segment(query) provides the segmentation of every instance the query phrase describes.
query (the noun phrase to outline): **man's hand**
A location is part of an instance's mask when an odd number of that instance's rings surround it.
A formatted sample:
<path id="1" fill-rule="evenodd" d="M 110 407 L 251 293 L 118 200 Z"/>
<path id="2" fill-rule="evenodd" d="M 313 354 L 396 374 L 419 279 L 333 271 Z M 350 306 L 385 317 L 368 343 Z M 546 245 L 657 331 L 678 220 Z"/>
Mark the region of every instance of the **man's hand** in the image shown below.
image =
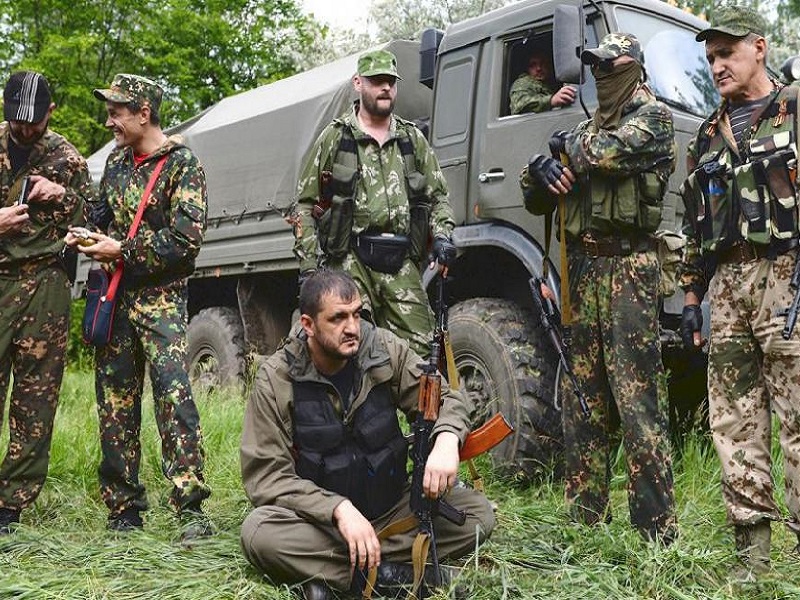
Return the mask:
<path id="1" fill-rule="evenodd" d="M 551 302 L 556 302 L 556 297 L 554 293 L 549 286 L 542 281 L 540 285 L 540 292 L 543 298 L 553 301 Z"/>
<path id="2" fill-rule="evenodd" d="M 454 433 L 446 431 L 436 435 L 434 446 L 431 450 L 425 466 L 425 472 L 423 480 L 423 490 L 430 499 L 437 499 L 455 484 L 459 462 L 459 439 Z"/>
<path id="3" fill-rule="evenodd" d="M 530 157 L 528 165 L 528 174 L 540 185 L 545 188 L 551 193 L 556 195 L 568 193 L 571 189 L 574 182 L 575 178 L 570 169 L 554 159 L 540 154 L 536 154 Z"/>
<path id="4" fill-rule="evenodd" d="M 24 225 L 29 221 L 28 208 L 26 204 L 0 208 L 0 236 L 5 236 L 8 234 L 15 233 L 21 230 Z"/>
<path id="5" fill-rule="evenodd" d="M 30 175 L 30 183 L 31 187 L 28 196 L 28 202 L 60 202 L 65 195 L 66 189 L 59 184 L 51 181 L 40 175 Z"/>
<path id="6" fill-rule="evenodd" d="M 551 155 L 554 159 L 559 160 L 560 154 L 565 153 L 565 148 L 567 139 L 569 132 L 561 130 L 554 132 L 548 143 Z"/>
<path id="7" fill-rule="evenodd" d="M 433 241 L 431 252 L 428 257 L 429 263 L 429 268 L 433 269 L 437 261 L 441 269 L 449 267 L 457 255 L 457 249 L 448 238 L 438 234 Z"/>
<path id="8" fill-rule="evenodd" d="M 338 530 L 348 545 L 351 568 L 364 569 L 368 567 L 377 567 L 380 563 L 381 554 L 380 544 L 373 526 L 353 504 L 347 499 L 337 505 L 333 512 L 333 518 Z"/>
<path id="9" fill-rule="evenodd" d="M 680 332 L 685 348 L 691 350 L 696 350 L 701 348 L 707 342 L 702 337 L 701 332 L 703 321 L 702 311 L 700 305 L 696 303 L 692 304 L 687 302 L 683 309 L 680 327 Z"/>
<path id="10" fill-rule="evenodd" d="M 108 236 L 98 232 L 89 232 L 89 237 L 96 242 L 90 245 L 79 244 L 82 240 L 85 244 L 85 239 L 81 238 L 69 231 L 68 230 L 65 240 L 66 245 L 76 247 L 78 251 L 99 262 L 106 263 L 113 262 L 121 257 L 121 243 Z"/>
<path id="11" fill-rule="evenodd" d="M 568 85 L 564 85 L 550 97 L 550 104 L 552 108 L 569 106 L 573 104 L 576 98 L 576 91 L 574 87 Z"/>

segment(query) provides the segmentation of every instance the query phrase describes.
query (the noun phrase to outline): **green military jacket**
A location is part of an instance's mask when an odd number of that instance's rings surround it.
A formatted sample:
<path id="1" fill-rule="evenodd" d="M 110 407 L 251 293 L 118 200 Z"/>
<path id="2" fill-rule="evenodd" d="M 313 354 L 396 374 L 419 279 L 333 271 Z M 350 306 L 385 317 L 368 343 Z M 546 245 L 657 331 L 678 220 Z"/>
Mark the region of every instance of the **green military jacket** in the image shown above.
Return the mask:
<path id="1" fill-rule="evenodd" d="M 183 144 L 179 136 L 171 136 L 166 143 L 137 166 L 134 162 L 132 150 L 128 147 L 118 148 L 109 155 L 100 185 L 99 197 L 92 207 L 91 221 L 113 238 L 121 241 L 126 283 L 130 285 L 161 285 L 187 276 L 193 272 L 195 259 L 203 241 L 206 223 L 207 197 L 205 173 L 196 156 Z M 169 155 L 153 190 L 136 235 L 130 240 L 126 239 L 148 181 L 159 159 L 165 155 Z"/>
<path id="2" fill-rule="evenodd" d="M 356 142 L 358 169 L 355 191 L 352 234 L 358 234 L 368 230 L 408 235 L 410 226 L 410 205 L 405 173 L 406 166 L 399 142 L 404 133 L 411 138 L 417 170 L 421 173 L 424 179 L 422 191 L 430 205 L 429 220 L 430 234 L 450 237 L 455 224 L 452 209 L 449 203 L 447 185 L 435 155 L 421 132 L 411 123 L 392 114 L 389 137 L 382 146 L 360 128 L 356 115 L 357 105 L 347 113 L 329 125 L 323 130 L 309 154 L 300 174 L 294 211 L 295 237 L 294 251 L 300 262 L 300 272 L 316 268 L 325 262 L 318 240 L 312 209 L 320 197 L 322 172 L 331 172 L 342 134 L 340 127 L 349 127 Z"/>
<path id="3" fill-rule="evenodd" d="M 296 475 L 293 451 L 293 381 L 313 381 L 327 384 L 330 398 L 338 414 L 342 415 L 342 404 L 335 387 L 316 370 L 309 355 L 305 335 L 302 330 L 274 354 L 259 365 L 254 384 L 245 412 L 241 446 L 241 464 L 243 484 L 247 495 L 254 506 L 274 505 L 293 510 L 306 519 L 330 525 L 334 510 L 345 498 Z M 348 412 L 354 413 L 365 401 L 369 393 L 375 386 L 388 382 L 394 404 L 412 420 L 418 401 L 421 358 L 409 348 L 408 343 L 388 331 L 362 321 L 360 347 L 356 358 L 360 380 L 354 387 L 355 396 Z M 449 388 L 446 381 L 442 380 L 443 403 L 431 436 L 447 431 L 456 434 L 462 444 L 469 431 L 469 408 L 460 393 Z"/>
<path id="4" fill-rule="evenodd" d="M 515 114 L 530 113 L 528 112 L 538 113 L 547 111 L 551 109 L 550 101 L 554 92 L 546 83 L 531 76 L 527 73 L 523 73 L 513 82 L 509 95 L 510 113 Z"/>
<path id="5" fill-rule="evenodd" d="M 610 129 L 598 129 L 591 119 L 580 124 L 569 134 L 565 147 L 570 167 L 578 180 L 566 198 L 565 209 L 566 230 L 568 238 L 576 238 L 589 229 L 602 235 L 653 233 L 658 228 L 669 175 L 675 168 L 676 152 L 672 114 L 666 106 L 657 100 L 646 86 L 641 86 L 623 109 L 622 118 L 618 127 Z M 524 167 L 520 181 L 526 208 L 534 214 L 549 214 L 555 207 L 556 198 L 535 182 Z"/>
<path id="6" fill-rule="evenodd" d="M 44 266 L 53 264 L 64 245 L 63 241 L 69 225 L 81 225 L 84 221 L 84 203 L 92 196 L 91 183 L 86 162 L 73 145 L 60 135 L 48 129 L 42 138 L 34 144 L 26 166 L 13 177 L 8 149 L 10 132 L 7 121 L 0 124 L 0 195 L 4 206 L 13 206 L 19 195 L 23 178 L 29 175 L 40 175 L 63 186 L 67 191 L 60 202 L 30 202 L 28 213 L 31 219 L 19 233 L 11 234 L 0 240 L 0 274 L 15 274 L 23 264 L 28 267 L 37 264 Z"/>
<path id="7" fill-rule="evenodd" d="M 688 243 L 685 259 L 680 271 L 681 285 L 686 290 L 692 289 L 702 295 L 707 287 L 708 260 L 715 252 L 743 239 L 758 244 L 768 244 L 772 241 L 787 239 L 798 236 L 797 193 L 792 172 L 796 168 L 797 142 L 794 138 L 797 132 L 798 88 L 792 86 L 784 87 L 777 84 L 764 104 L 751 115 L 743 151 L 738 148 L 732 132 L 725 100 L 700 127 L 689 147 L 688 156 L 689 175 L 681 190 L 686 209 L 683 224 Z M 711 171 L 717 170 L 720 174 L 710 179 L 704 176 L 704 164 Z"/>

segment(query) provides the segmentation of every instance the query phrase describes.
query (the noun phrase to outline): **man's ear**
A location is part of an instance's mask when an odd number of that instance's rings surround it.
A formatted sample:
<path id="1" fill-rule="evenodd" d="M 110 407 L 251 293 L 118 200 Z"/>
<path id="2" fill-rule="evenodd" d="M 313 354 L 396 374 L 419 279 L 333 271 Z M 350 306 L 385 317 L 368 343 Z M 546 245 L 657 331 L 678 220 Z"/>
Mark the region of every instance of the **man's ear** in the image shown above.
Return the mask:
<path id="1" fill-rule="evenodd" d="M 313 318 L 306 314 L 302 314 L 300 317 L 300 322 L 305 332 L 308 337 L 314 337 L 314 323 Z"/>
<path id="2" fill-rule="evenodd" d="M 141 119 L 141 124 L 144 125 L 150 122 L 151 109 L 149 105 L 145 104 L 141 109 L 139 113 Z"/>
<path id="3" fill-rule="evenodd" d="M 352 81 L 354 89 L 357 93 L 360 93 L 361 89 L 362 82 L 360 76 L 356 74 L 356 75 L 353 76 Z"/>

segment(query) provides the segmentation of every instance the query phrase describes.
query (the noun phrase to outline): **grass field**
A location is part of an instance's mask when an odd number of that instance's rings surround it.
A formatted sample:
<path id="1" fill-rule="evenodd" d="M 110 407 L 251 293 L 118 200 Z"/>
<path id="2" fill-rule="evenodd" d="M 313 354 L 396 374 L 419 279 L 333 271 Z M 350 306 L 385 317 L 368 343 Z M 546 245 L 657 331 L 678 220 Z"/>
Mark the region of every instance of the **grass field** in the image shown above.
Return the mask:
<path id="1" fill-rule="evenodd" d="M 207 478 L 215 492 L 205 506 L 219 533 L 188 550 L 178 544 L 179 527 L 167 506 L 168 486 L 160 472 L 160 454 L 150 400 L 144 406 L 142 479 L 147 485 L 151 506 L 143 532 L 116 535 L 106 530 L 106 511 L 99 498 L 96 479 L 99 451 L 92 376 L 73 372 L 66 376 L 56 425 L 49 479 L 37 503 L 23 514 L 21 527 L 12 535 L 0 538 L 0 598 L 61 599 L 131 599 L 135 598 L 212 600 L 234 598 L 291 599 L 290 590 L 272 586 L 251 569 L 238 551 L 238 527 L 249 510 L 239 479 L 238 449 L 244 402 L 240 397 L 204 396 L 198 398 L 208 455 Z M 560 483 L 548 482 L 524 489 L 488 477 L 488 495 L 499 504 L 499 524 L 492 540 L 467 562 L 460 580 L 473 598 L 499 600 L 515 598 L 601 599 L 644 598 L 684 599 L 697 598 L 800 598 L 800 571 L 797 557 L 789 554 L 797 540 L 778 525 L 773 526 L 773 571 L 757 584 L 739 586 L 728 583 L 728 574 L 734 565 L 732 533 L 725 525 L 719 488 L 719 470 L 713 450 L 701 437 L 690 437 L 675 468 L 681 535 L 668 550 L 644 544 L 628 524 L 625 478 L 620 457 L 616 460 L 613 482 L 613 523 L 592 529 L 572 524 L 566 516 Z"/>

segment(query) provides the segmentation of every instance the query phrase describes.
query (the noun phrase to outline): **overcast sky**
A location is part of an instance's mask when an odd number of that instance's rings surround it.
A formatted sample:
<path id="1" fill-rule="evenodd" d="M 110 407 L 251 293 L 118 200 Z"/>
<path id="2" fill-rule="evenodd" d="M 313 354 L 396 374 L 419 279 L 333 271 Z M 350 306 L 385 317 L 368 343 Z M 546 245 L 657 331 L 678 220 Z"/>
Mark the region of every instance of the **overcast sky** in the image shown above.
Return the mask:
<path id="1" fill-rule="evenodd" d="M 301 0 L 302 5 L 306 12 L 313 13 L 318 20 L 326 22 L 335 27 L 348 27 L 359 31 L 363 29 L 368 12 L 369 0 Z"/>

